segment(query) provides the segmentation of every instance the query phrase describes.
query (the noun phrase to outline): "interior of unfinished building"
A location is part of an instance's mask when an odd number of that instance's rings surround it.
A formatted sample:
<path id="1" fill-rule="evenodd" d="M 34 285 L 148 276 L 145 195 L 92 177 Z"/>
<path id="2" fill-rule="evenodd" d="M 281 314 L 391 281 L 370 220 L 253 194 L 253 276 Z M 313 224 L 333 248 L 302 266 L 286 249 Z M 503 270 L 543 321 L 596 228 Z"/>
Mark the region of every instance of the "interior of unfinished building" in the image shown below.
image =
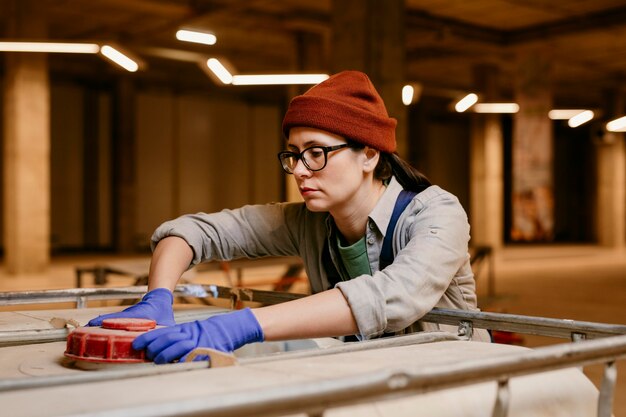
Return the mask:
<path id="1" fill-rule="evenodd" d="M 622 0 L 171 0 L 0 0 L 0 220 L 0 409 L 9 416 L 417 416 L 626 416 L 626 3 Z M 410 165 L 420 172 L 405 179 L 401 167 Z"/>

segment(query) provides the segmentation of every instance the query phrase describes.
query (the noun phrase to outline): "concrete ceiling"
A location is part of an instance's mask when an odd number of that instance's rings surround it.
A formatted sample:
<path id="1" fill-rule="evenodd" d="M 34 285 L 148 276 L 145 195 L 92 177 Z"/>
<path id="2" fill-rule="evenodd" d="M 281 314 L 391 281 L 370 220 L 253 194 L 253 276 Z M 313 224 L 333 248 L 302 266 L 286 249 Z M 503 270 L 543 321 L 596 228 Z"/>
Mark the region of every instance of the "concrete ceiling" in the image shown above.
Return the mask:
<path id="1" fill-rule="evenodd" d="M 511 96 L 518 64 L 515 59 L 525 50 L 539 46 L 549 61 L 556 102 L 562 105 L 598 106 L 606 90 L 619 89 L 626 72 L 626 0 L 406 0 L 405 31 L 407 81 L 423 83 L 426 92 L 474 90 L 475 69 L 481 65 L 493 65 L 499 69 L 498 83 L 502 97 Z M 224 57 L 241 73 L 290 72 L 298 68 L 298 45 L 302 38 L 308 36 L 319 40 L 319 57 L 310 69 L 328 72 L 332 37 L 332 0 L 89 0 L 38 0 L 37 9 L 44 13 L 50 39 L 77 41 L 119 42 L 148 62 L 148 71 L 158 75 L 161 79 L 204 76 L 195 61 L 210 56 Z M 176 41 L 173 33 L 181 27 L 209 30 L 217 35 L 218 43 L 212 47 Z M 4 16 L 4 24 L 10 23 L 13 0 L 0 0 L 0 16 Z M 60 67 L 69 62 L 82 66 L 74 58 L 55 64 Z"/>

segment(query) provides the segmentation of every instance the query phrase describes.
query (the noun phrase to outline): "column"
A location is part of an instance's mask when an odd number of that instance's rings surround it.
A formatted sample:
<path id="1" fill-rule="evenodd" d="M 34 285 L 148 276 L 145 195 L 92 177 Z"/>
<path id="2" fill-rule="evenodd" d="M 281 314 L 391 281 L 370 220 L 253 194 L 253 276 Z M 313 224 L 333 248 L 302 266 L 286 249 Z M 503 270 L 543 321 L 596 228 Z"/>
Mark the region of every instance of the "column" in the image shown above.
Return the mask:
<path id="1" fill-rule="evenodd" d="M 47 57 L 43 54 L 15 53 L 5 55 L 4 104 L 4 152 L 3 157 L 4 173 L 3 196 L 4 246 L 6 271 L 11 274 L 35 273 L 44 271 L 49 264 L 50 234 L 50 156 L 50 89 L 48 75 Z M 45 21 L 30 1 L 14 1 L 7 7 L 12 15 L 6 34 L 11 37 L 30 36 L 28 37 L 45 36 Z"/>
<path id="2" fill-rule="evenodd" d="M 624 141 L 624 133 L 618 133 L 606 132 L 597 142 L 597 187 L 596 210 L 596 226 L 598 243 L 603 246 L 619 249 L 626 247 L 626 147 Z M 626 109 L 624 95 L 619 86 L 615 88 L 619 93 L 608 96 L 606 102 L 608 103 L 606 108 L 607 120 L 623 116 Z"/>
<path id="3" fill-rule="evenodd" d="M 513 241 L 542 242 L 553 240 L 554 223 L 553 156 L 553 137 L 551 121 L 547 116 L 552 104 L 550 81 L 550 61 L 545 50 L 532 49 L 520 52 L 517 66 L 515 98 L 521 109 L 514 117 L 512 152 L 512 222 L 510 236 Z"/>
<path id="4" fill-rule="evenodd" d="M 345 70 L 359 70 L 365 72 L 370 78 L 383 99 L 390 116 L 398 120 L 396 135 L 399 155 L 405 158 L 408 154 L 408 145 L 407 133 L 408 111 L 401 99 L 401 89 L 406 82 L 405 75 L 405 43 L 404 39 L 405 13 L 405 0 L 334 0 L 332 9 L 333 30 L 331 68 L 333 73 Z"/>
<path id="5" fill-rule="evenodd" d="M 496 114 L 473 114 L 471 122 L 470 185 L 470 215 L 472 242 L 472 246 L 489 246 L 496 251 L 502 245 L 503 233 L 503 140 L 501 120 L 501 116 Z M 482 101 L 492 102 L 498 99 L 498 68 L 490 65 L 482 65 L 475 68 L 474 77 Z"/>

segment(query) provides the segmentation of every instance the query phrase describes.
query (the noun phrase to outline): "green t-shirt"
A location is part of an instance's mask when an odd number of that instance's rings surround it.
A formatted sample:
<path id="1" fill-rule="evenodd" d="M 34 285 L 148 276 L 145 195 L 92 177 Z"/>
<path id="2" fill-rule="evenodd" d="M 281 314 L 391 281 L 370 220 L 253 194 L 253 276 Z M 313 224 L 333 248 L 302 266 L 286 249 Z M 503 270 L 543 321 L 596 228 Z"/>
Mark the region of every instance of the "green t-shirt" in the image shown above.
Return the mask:
<path id="1" fill-rule="evenodd" d="M 338 251 L 346 271 L 347 271 L 351 279 L 364 274 L 371 275 L 371 271 L 369 261 L 367 254 L 367 250 L 365 236 L 350 246 L 343 246 L 339 237 L 337 237 L 337 245 Z"/>

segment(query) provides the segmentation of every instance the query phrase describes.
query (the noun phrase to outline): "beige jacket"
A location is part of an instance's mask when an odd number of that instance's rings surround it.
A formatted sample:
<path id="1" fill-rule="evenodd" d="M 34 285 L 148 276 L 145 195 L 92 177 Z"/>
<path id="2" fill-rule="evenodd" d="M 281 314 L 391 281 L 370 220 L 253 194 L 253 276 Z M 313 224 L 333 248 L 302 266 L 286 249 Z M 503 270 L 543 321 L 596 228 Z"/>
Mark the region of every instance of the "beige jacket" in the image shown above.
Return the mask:
<path id="1" fill-rule="evenodd" d="M 431 186 L 417 195 L 401 215 L 395 228 L 393 240 L 394 263 L 379 272 L 379 258 L 385 233 L 398 195 L 403 187 L 393 178 L 369 217 L 366 235 L 368 257 L 373 275 L 363 275 L 336 285 L 347 299 L 357 323 L 361 338 L 366 339 L 378 336 L 385 332 L 400 331 L 418 320 L 434 307 L 468 310 L 477 310 L 475 284 L 468 253 L 469 227 L 466 214 L 456 197 L 436 186 Z M 270 256 L 300 256 L 303 260 L 313 294 L 331 288 L 322 261 L 322 250 L 327 241 L 337 270 L 341 271 L 334 248 L 334 224 L 329 213 L 315 213 L 306 209 L 304 203 L 278 203 L 265 205 L 256 205 L 210 214 L 200 213 L 183 216 L 160 225 L 152 236 L 152 248 L 165 237 L 174 235 L 185 239 L 193 251 L 192 265 L 205 261 Z M 485 331 L 475 331 L 474 339 L 488 341 L 489 337 Z M 426 330 L 439 330 L 439 325 L 423 323 L 422 328 Z M 441 325 L 441 329 L 456 333 L 456 328 Z"/>

